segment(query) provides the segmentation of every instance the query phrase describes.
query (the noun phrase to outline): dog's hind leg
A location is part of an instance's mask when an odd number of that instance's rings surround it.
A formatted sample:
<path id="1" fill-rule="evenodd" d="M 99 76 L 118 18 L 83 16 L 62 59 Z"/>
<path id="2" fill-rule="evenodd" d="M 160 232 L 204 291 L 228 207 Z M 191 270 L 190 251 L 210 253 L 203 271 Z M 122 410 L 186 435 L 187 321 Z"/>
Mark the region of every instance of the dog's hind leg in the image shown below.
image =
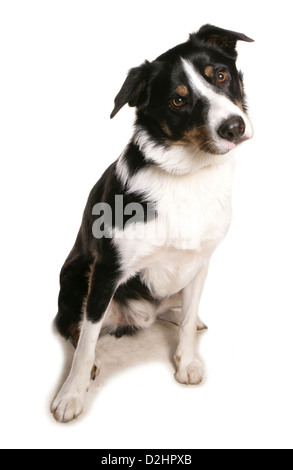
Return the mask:
<path id="1" fill-rule="evenodd" d="M 67 378 L 52 405 L 52 411 L 56 419 L 61 422 L 67 422 L 75 418 L 82 412 L 84 403 L 85 395 L 88 388 L 95 359 L 95 351 L 96 343 L 100 333 L 105 314 L 111 306 L 111 301 L 118 283 L 118 268 L 112 265 L 112 269 L 107 263 L 98 262 L 94 266 L 89 281 L 89 289 L 87 298 L 84 308 L 84 317 L 82 322 L 79 340 L 75 352 L 71 369 Z"/>
<path id="2" fill-rule="evenodd" d="M 157 318 L 160 320 L 164 320 L 175 324 L 179 326 L 181 325 L 183 317 L 182 306 L 182 292 L 180 291 L 179 293 L 172 297 L 165 300 L 161 303 L 157 312 Z M 197 330 L 199 331 L 204 330 L 208 328 L 198 315 L 197 320 Z"/>

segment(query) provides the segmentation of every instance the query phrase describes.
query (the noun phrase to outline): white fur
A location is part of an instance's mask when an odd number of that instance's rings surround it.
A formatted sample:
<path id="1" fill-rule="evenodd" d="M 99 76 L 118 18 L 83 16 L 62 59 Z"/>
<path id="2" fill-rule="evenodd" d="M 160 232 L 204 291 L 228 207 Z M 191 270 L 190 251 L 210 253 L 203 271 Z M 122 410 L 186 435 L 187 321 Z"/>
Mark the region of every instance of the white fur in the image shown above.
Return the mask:
<path id="1" fill-rule="evenodd" d="M 122 182 L 123 186 L 127 187 L 127 185 L 129 178 L 129 174 L 128 170 L 127 165 L 125 162 L 124 157 L 125 151 L 127 150 L 127 146 L 120 156 L 117 162 L 116 171 L 116 173 L 121 182 Z"/>
<path id="2" fill-rule="evenodd" d="M 186 175 L 171 174 L 156 167 L 149 167 L 138 173 L 129 180 L 128 185 L 131 191 L 138 191 L 145 195 L 147 199 L 157 201 L 157 217 L 146 225 L 136 226 L 135 230 L 131 227 L 122 233 L 116 227 L 114 241 L 120 254 L 126 278 L 136 272 L 143 270 L 143 277 L 148 286 L 162 296 L 173 295 L 186 285 L 196 273 L 201 259 L 209 257 L 227 232 L 231 218 L 231 203 L 232 183 L 234 171 L 234 160 L 231 152 L 228 156 L 207 156 L 205 167 L 202 161 L 198 171 Z"/>
<path id="3" fill-rule="evenodd" d="M 118 304 L 113 300 L 103 320 L 103 332 L 107 333 L 111 332 L 120 326 L 127 325 L 132 325 L 138 329 L 142 328 L 146 328 L 152 325 L 156 318 L 156 310 L 155 305 L 149 302 L 143 300 L 139 300 L 129 299 L 126 306 L 122 306 Z"/>

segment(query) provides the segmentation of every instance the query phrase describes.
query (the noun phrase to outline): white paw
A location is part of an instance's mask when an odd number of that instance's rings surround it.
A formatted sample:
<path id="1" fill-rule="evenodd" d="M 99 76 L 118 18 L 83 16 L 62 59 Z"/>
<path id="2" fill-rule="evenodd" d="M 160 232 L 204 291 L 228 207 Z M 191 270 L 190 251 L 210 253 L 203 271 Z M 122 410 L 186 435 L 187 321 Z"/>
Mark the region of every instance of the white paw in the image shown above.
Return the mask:
<path id="1" fill-rule="evenodd" d="M 202 364 L 196 359 L 195 359 L 189 363 L 185 366 L 182 366 L 180 363 L 174 378 L 180 383 L 183 384 L 190 384 L 197 385 L 202 381 L 204 372 Z"/>
<path id="2" fill-rule="evenodd" d="M 62 388 L 53 402 L 51 410 L 56 420 L 60 422 L 66 423 L 76 418 L 81 414 L 83 410 L 84 398 L 85 393 L 79 392 L 73 387 L 67 391 Z"/>

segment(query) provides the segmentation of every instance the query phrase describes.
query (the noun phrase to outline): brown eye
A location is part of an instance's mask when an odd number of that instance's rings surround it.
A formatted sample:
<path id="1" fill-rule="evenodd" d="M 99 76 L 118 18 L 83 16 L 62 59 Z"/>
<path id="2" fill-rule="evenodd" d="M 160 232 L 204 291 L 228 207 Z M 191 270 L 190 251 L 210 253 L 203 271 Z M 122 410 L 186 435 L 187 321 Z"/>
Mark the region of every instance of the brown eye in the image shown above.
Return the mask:
<path id="1" fill-rule="evenodd" d="M 219 83 L 223 83 L 227 78 L 227 74 L 224 72 L 221 71 L 217 73 L 217 78 Z"/>
<path id="2" fill-rule="evenodd" d="M 183 106 L 185 103 L 185 102 L 184 98 L 180 97 L 181 96 L 177 96 L 173 98 L 172 103 L 174 106 L 178 108 Z"/>

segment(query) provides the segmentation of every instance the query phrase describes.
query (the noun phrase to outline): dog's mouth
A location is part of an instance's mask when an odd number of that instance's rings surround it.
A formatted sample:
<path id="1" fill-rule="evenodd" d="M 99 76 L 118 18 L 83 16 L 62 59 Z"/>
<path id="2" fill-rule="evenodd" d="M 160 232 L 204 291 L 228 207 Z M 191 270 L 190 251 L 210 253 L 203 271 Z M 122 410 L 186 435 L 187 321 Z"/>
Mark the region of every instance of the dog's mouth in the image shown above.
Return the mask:
<path id="1" fill-rule="evenodd" d="M 202 145 L 201 146 L 201 150 L 202 150 L 207 153 L 209 153 L 215 155 L 224 155 L 234 149 L 239 145 L 244 142 L 252 138 L 252 133 L 245 133 L 240 139 L 234 140 L 229 140 L 217 137 L 215 139 L 211 139 L 206 142 Z"/>
<path id="2" fill-rule="evenodd" d="M 246 133 L 240 138 L 236 140 L 233 140 L 219 139 L 220 148 L 221 150 L 223 149 L 225 153 L 230 152 L 228 151 L 232 150 L 242 143 L 246 141 L 251 139 L 253 135 L 251 134 L 253 133 Z"/>

